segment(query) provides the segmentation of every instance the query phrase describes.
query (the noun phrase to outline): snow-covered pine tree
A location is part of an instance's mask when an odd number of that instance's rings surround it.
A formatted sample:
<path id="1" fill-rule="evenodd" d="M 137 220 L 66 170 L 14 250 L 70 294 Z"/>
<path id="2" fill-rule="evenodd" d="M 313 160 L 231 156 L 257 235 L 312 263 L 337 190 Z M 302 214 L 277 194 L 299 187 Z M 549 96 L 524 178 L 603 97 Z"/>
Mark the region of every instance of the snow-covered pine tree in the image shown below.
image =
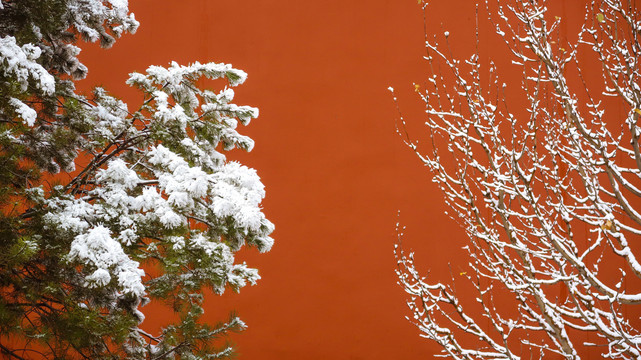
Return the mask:
<path id="1" fill-rule="evenodd" d="M 236 131 L 239 122 L 245 125 L 259 114 L 255 107 L 233 105 L 233 87 L 245 82 L 246 74 L 225 64 L 150 66 L 145 74 L 132 73 L 127 83 L 144 93 L 144 102 L 136 111 L 98 87 L 89 97 L 76 93 L 73 82 L 86 76 L 87 68 L 77 60 L 79 38 L 109 47 L 122 33 L 135 31 L 138 25 L 125 0 L 1 0 L 0 5 L 0 354 L 7 359 L 117 359 L 208 359 L 228 356 L 233 350 L 216 340 L 227 332 L 245 328 L 243 322 L 233 315 L 225 322 L 214 326 L 201 322 L 203 289 L 208 288 L 219 294 L 227 288 L 237 290 L 260 279 L 257 270 L 234 261 L 234 253 L 246 244 L 267 252 L 274 242 L 269 236 L 274 228 L 259 208 L 265 191 L 255 171 L 225 158 L 222 152 L 237 148 L 251 151 L 254 142 Z M 149 301 L 161 301 L 173 307 L 176 319 L 157 334 L 149 334 L 139 327 L 145 317 L 139 308 Z M 199 88 L 199 78 L 226 79 L 229 85 L 217 92 Z"/>
<path id="2" fill-rule="evenodd" d="M 614 359 L 641 359 L 640 293 L 641 265 L 638 259 L 641 249 L 641 151 L 639 145 L 641 110 L 641 11 L 633 0 L 586 0 L 585 20 L 577 29 L 579 35 L 565 35 L 559 30 L 573 28 L 572 20 L 563 18 L 558 7 L 561 2 L 538 0 L 482 1 L 477 13 L 476 51 L 463 61 L 453 57 L 456 38 L 443 30 L 433 37 L 425 33 L 429 74 L 416 88 L 424 103 L 429 135 L 424 143 L 410 137 L 404 119 L 398 129 L 409 146 L 432 172 L 449 208 L 468 236 L 469 259 L 453 262 L 452 282 L 429 281 L 417 270 L 412 253 L 405 253 L 398 243 L 396 250 L 399 283 L 411 297 L 408 303 L 412 313 L 409 319 L 419 328 L 421 335 L 441 345 L 444 356 L 459 359 L 576 359 L 598 355 Z M 478 31 L 479 22 L 495 33 L 506 48 L 481 51 L 485 45 Z M 428 3 L 424 5 L 426 28 L 431 28 Z M 462 281 L 454 286 L 454 278 L 468 278 L 468 289 Z M 521 76 L 511 77 L 520 68 Z"/>

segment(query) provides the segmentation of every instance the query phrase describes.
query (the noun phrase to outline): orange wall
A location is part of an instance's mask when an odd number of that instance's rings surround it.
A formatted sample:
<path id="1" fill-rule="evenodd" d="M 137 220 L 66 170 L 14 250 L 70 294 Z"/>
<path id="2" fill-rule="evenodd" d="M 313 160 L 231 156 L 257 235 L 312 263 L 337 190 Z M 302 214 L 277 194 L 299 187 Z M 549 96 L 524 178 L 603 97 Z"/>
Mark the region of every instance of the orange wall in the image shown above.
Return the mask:
<path id="1" fill-rule="evenodd" d="M 401 222 L 408 226 L 405 245 L 416 250 L 423 269 L 432 268 L 434 277 L 447 276 L 446 262 L 467 262 L 461 249 L 463 232 L 443 214 L 442 197 L 421 165 L 395 134 L 396 111 L 387 87 L 396 87 L 404 113 L 420 122 L 421 108 L 414 95 L 412 82 L 424 83 L 422 12 L 416 0 L 255 0 L 251 1 L 193 0 L 176 1 L 132 0 L 130 5 L 141 25 L 137 34 L 125 36 L 108 52 L 88 45 L 81 58 L 91 71 L 83 86 L 102 84 L 134 106 L 141 97 L 123 84 L 130 70 L 144 71 L 148 65 L 165 65 L 172 59 L 184 64 L 194 60 L 231 63 L 249 73 L 248 81 L 237 89 L 236 103 L 260 107 L 261 115 L 244 132 L 257 142 L 251 154 L 234 153 L 233 157 L 257 169 L 268 190 L 263 209 L 276 226 L 275 246 L 269 254 L 244 251 L 242 258 L 259 269 L 263 278 L 257 286 L 210 299 L 205 314 L 210 321 L 222 320 L 234 308 L 250 328 L 234 338 L 242 359 L 278 360 L 301 359 L 427 359 L 439 349 L 421 337 L 406 320 L 405 296 L 395 282 L 393 252 L 397 209 L 401 211 Z M 451 41 L 468 40 L 473 36 L 474 10 L 470 0 L 436 1 L 428 15 L 431 29 L 438 30 L 441 22 L 447 24 Z M 565 1 L 562 15 L 575 12 L 581 1 Z M 154 324 L 154 314 L 148 314 L 146 323 Z"/>

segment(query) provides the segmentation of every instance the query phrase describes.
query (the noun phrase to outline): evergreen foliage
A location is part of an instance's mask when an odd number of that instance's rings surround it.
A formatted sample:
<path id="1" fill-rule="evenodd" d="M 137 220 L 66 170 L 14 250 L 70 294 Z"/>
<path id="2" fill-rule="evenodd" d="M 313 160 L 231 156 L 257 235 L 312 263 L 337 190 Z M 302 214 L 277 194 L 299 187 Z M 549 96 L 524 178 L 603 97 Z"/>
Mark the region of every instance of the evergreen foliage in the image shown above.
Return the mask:
<path id="1" fill-rule="evenodd" d="M 222 152 L 237 148 L 251 151 L 254 141 L 236 131 L 239 122 L 246 125 L 259 114 L 256 108 L 234 105 L 232 88 L 244 82 L 246 74 L 225 64 L 152 66 L 144 73 L 132 73 L 127 83 L 144 93 L 144 103 L 136 110 L 129 110 L 126 104 L 97 87 L 89 97 L 76 92 L 73 82 L 86 76 L 87 68 L 77 59 L 79 39 L 110 47 L 123 33 L 136 31 L 138 24 L 124 0 L 1 0 L 0 13 L 0 355 L 12 359 L 169 359 L 207 359 L 231 356 L 232 349 L 213 340 L 246 326 L 233 314 L 228 321 L 214 326 L 202 323 L 203 290 L 208 288 L 221 295 L 228 287 L 235 291 L 260 279 L 257 270 L 234 261 L 234 253 L 246 244 L 267 252 L 274 242 L 269 236 L 274 228 L 261 211 L 260 203 L 266 192 L 254 170 L 227 159 Z M 161 301 L 172 306 L 177 319 L 155 336 L 139 328 L 145 317 L 139 307 L 150 301 Z M 199 79 L 226 79 L 228 86 L 217 92 L 199 88 Z"/>

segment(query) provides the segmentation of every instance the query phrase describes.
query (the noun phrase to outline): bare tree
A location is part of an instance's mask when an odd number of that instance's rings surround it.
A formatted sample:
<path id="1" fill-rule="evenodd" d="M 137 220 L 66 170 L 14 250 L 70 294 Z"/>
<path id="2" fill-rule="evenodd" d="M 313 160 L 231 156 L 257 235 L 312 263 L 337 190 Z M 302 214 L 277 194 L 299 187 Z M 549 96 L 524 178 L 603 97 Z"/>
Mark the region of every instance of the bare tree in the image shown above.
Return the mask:
<path id="1" fill-rule="evenodd" d="M 448 31 L 431 38 L 426 28 L 426 58 L 430 72 L 424 86 L 415 85 L 425 106 L 428 141 L 420 142 L 412 137 L 401 114 L 398 133 L 433 174 L 433 179 L 443 192 L 446 203 L 468 236 L 469 268 L 465 274 L 475 295 L 467 303 L 453 283 L 431 283 L 417 271 L 413 256 L 400 247 L 401 229 L 396 251 L 399 283 L 410 296 L 411 318 L 423 336 L 439 343 L 445 356 L 461 359 L 579 358 L 583 355 L 598 353 L 607 358 L 641 359 L 640 289 L 641 269 L 638 258 L 641 229 L 641 153 L 639 146 L 641 108 L 640 63 L 641 13 L 634 0 L 588 0 L 584 20 L 575 38 L 565 38 L 559 29 L 565 20 L 550 11 L 553 1 L 534 0 L 485 2 L 477 9 L 476 52 L 462 61 L 454 57 Z M 479 20 L 488 12 L 489 27 L 504 42 L 503 59 L 480 56 Z M 523 73 L 516 86 L 504 75 L 518 65 Z M 428 3 L 422 9 L 429 13 Z"/>

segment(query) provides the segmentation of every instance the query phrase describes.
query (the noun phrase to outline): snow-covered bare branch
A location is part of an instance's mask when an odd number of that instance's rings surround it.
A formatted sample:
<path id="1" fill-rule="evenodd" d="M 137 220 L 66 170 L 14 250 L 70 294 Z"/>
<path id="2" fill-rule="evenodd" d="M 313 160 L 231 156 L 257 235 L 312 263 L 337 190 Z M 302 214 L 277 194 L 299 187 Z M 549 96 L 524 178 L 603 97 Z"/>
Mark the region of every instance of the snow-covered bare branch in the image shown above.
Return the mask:
<path id="1" fill-rule="evenodd" d="M 403 117 L 398 130 L 408 145 L 433 173 L 433 179 L 443 191 L 445 201 L 469 238 L 469 272 L 467 276 L 476 295 L 476 303 L 466 304 L 450 284 L 428 282 L 416 269 L 413 255 L 396 246 L 399 283 L 410 296 L 411 319 L 425 336 L 441 344 L 445 355 L 457 359 L 504 359 L 541 358 L 556 354 L 566 359 L 578 359 L 587 352 L 599 352 L 606 358 L 633 359 L 641 358 L 641 334 L 638 320 L 641 295 L 638 286 L 641 275 L 638 241 L 641 234 L 641 154 L 639 146 L 641 107 L 640 67 L 641 47 L 641 13 L 633 0 L 589 0 L 584 21 L 575 38 L 562 36 L 558 29 L 566 19 L 554 15 L 549 1 L 485 1 L 476 12 L 487 12 L 496 36 L 503 40 L 511 61 L 481 57 L 478 33 L 476 51 L 464 61 L 454 59 L 445 35 L 426 42 L 428 69 L 446 69 L 427 74 L 427 87 L 419 92 L 425 106 L 429 142 L 419 142 L 410 137 Z M 521 67 L 521 83 L 511 83 L 508 74 L 516 65 Z M 496 305 L 498 294 L 510 294 L 513 301 Z"/>

